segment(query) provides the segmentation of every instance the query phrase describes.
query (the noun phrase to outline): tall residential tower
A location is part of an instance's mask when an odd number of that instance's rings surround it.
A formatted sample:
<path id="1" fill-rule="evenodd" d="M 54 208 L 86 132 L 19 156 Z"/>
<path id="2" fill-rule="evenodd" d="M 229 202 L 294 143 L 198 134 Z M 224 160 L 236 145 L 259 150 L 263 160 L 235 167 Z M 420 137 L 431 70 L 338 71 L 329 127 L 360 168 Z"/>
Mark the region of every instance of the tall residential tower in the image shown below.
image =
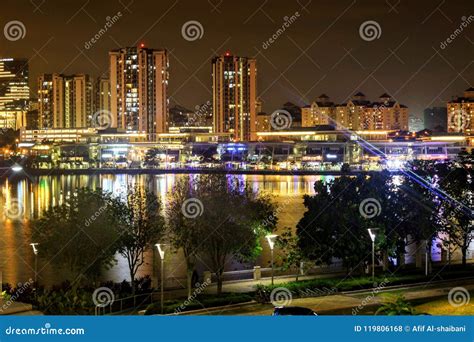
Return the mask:
<path id="1" fill-rule="evenodd" d="M 235 140 L 244 141 L 256 140 L 256 109 L 257 105 L 256 86 L 256 77 L 257 71 L 256 64 L 256 60 L 251 58 L 234 56 L 228 52 L 221 56 L 215 57 L 212 61 L 213 87 L 213 109 L 214 131 L 217 133 L 232 133 Z"/>
<path id="2" fill-rule="evenodd" d="M 84 128 L 89 126 L 92 114 L 93 100 L 92 82 L 89 76 L 84 74 L 71 75 L 53 74 L 44 74 L 39 76 L 38 81 L 38 113 L 39 111 L 38 124 L 41 129 L 50 128 Z"/>
<path id="3" fill-rule="evenodd" d="M 167 95 L 169 62 L 167 51 L 141 47 L 129 47 L 109 52 L 110 62 L 110 84 L 111 98 L 110 109 L 113 116 L 112 126 L 131 132 L 147 133 L 149 140 L 156 140 L 156 134 L 168 132 L 168 100 Z"/>

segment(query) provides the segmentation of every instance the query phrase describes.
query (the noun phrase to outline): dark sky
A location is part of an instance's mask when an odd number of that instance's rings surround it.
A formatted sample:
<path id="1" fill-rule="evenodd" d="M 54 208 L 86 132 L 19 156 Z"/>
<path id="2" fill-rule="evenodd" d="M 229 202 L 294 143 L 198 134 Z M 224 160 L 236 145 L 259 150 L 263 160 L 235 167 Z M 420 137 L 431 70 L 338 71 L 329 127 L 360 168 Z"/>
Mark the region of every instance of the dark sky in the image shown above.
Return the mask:
<path id="1" fill-rule="evenodd" d="M 40 72 L 87 73 L 97 76 L 108 70 L 108 50 L 143 42 L 149 47 L 170 49 L 170 92 L 172 104 L 178 103 L 191 109 L 211 99 L 210 59 L 216 54 L 229 50 L 238 55 L 257 57 L 258 66 L 258 92 L 264 104 L 262 109 L 271 112 L 286 101 L 302 104 L 309 103 L 322 93 L 327 93 L 334 102 L 342 102 L 359 89 L 373 100 L 386 91 L 400 102 L 409 106 L 411 115 L 419 115 L 424 107 L 440 105 L 474 84 L 474 17 L 444 50 L 439 45 L 461 26 L 463 20 L 474 14 L 474 2 L 470 0 L 357 0 L 306 0 L 292 1 L 256 0 L 252 1 L 206 0 L 197 1 L 183 0 L 77 0 L 2 0 L 0 16 L 0 29 L 13 20 L 22 21 L 26 30 L 26 37 L 12 42 L 0 34 L 0 56 L 30 57 L 30 71 L 33 87 Z M 183 24 L 192 20 L 200 22 L 204 30 L 202 38 L 192 41 L 185 40 L 181 34 Z M 363 40 L 358 32 L 361 24 L 369 20 L 376 21 L 381 29 L 380 38 L 370 41 Z M 84 46 L 106 23 L 108 18 L 120 11 L 123 16 L 88 50 Z M 295 11 L 300 14 L 278 39 L 265 50 L 262 46 Z"/>

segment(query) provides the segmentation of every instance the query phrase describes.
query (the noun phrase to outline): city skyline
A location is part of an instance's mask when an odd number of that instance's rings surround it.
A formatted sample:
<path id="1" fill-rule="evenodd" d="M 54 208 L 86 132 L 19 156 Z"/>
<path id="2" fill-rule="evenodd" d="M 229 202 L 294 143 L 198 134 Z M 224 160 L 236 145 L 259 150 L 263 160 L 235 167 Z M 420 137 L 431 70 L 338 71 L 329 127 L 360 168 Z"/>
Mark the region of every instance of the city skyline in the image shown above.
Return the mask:
<path id="1" fill-rule="evenodd" d="M 271 112 L 283 104 L 277 99 L 284 99 L 300 106 L 311 104 L 320 93 L 328 93 L 337 102 L 343 103 L 358 91 L 370 94 L 388 93 L 396 100 L 407 105 L 412 116 L 421 117 L 424 108 L 444 104 L 453 96 L 470 87 L 472 83 L 472 62 L 464 51 L 472 50 L 471 23 L 466 1 L 445 5 L 424 1 L 413 4 L 365 3 L 341 2 L 336 5 L 296 2 L 292 6 L 276 4 L 272 6 L 262 1 L 260 10 L 257 5 L 237 6 L 222 3 L 216 8 L 209 2 L 188 4 L 178 1 L 158 5 L 112 2 L 107 8 L 87 2 L 77 9 L 67 8 L 59 3 L 52 8 L 54 1 L 43 4 L 38 10 L 31 3 L 13 4 L 21 7 L 26 34 L 22 41 L 1 40 L 0 51 L 5 55 L 30 58 L 30 85 L 35 94 L 34 81 L 39 73 L 62 72 L 69 74 L 84 73 L 99 76 L 108 70 L 107 51 L 121 47 L 143 43 L 148 47 L 170 49 L 170 103 L 192 108 L 211 99 L 210 59 L 228 50 L 239 56 L 256 57 L 259 61 L 258 88 L 264 111 Z M 376 20 L 381 29 L 379 40 L 366 41 L 359 36 L 360 25 L 367 20 Z M 193 20 L 198 21 L 202 28 L 201 35 L 191 41 L 182 37 L 183 24 Z M 54 35 L 47 34 L 54 23 L 40 21 L 54 15 L 58 23 L 67 22 L 62 31 L 54 30 Z M 183 6 L 193 7 L 192 14 L 170 21 L 170 14 L 181 11 Z M 143 8 L 158 8 L 164 14 L 157 19 L 147 21 L 147 12 Z M 446 39 L 467 19 L 468 24 L 452 43 L 446 44 Z M 404 35 L 406 29 L 397 25 L 403 12 L 403 18 L 418 28 Z M 107 22 L 111 27 L 94 44 L 91 40 Z M 45 25 L 41 37 L 36 37 L 36 26 L 38 22 Z M 241 21 L 238 32 L 224 23 L 228 20 L 229 24 Z M 85 28 L 79 35 L 74 32 L 78 24 Z M 284 36 L 277 33 L 282 26 L 286 26 Z M 5 11 L 8 15 L 8 8 L 12 2 L 6 2 Z M 272 43 L 268 40 L 275 34 L 277 39 Z M 279 50 L 286 53 L 275 55 Z"/>

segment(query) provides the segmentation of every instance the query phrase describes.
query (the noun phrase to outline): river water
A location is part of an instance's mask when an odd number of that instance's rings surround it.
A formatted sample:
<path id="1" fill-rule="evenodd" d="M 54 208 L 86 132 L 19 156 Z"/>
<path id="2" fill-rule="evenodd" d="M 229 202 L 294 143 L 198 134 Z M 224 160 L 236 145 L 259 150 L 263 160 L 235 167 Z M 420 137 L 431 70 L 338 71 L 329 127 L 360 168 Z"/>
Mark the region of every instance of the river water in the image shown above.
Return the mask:
<path id="1" fill-rule="evenodd" d="M 166 206 L 167 195 L 179 177 L 195 177 L 191 175 L 178 174 L 144 175 L 108 174 L 106 175 L 77 175 L 43 176 L 14 181 L 5 179 L 1 182 L 0 205 L 1 212 L 0 223 L 0 270 L 3 276 L 3 283 L 15 284 L 19 282 L 24 282 L 34 276 L 34 256 L 32 248 L 30 220 L 40 215 L 49 208 L 61 202 L 64 197 L 80 187 L 99 188 L 118 194 L 128 187 L 137 183 L 148 188 L 159 196 Z M 227 177 L 238 177 L 250 183 L 253 190 L 270 193 L 279 207 L 278 214 L 279 218 L 278 227 L 280 231 L 286 227 L 294 227 L 304 213 L 303 195 L 314 193 L 313 185 L 316 180 L 333 178 L 329 176 L 249 175 L 231 175 Z M 185 274 L 183 257 L 178 253 L 167 257 L 165 269 L 170 286 L 179 286 Z M 65 279 L 60 272 L 55 271 L 51 265 L 40 258 L 38 262 L 38 280 L 46 285 L 58 284 Z M 127 264 L 125 260 L 118 256 L 116 266 L 104 272 L 104 280 L 120 281 L 129 279 Z M 262 255 L 253 264 L 243 265 L 234 262 L 227 266 L 226 271 L 233 271 L 252 268 L 253 265 L 268 267 L 270 258 L 268 247 L 264 242 Z M 156 275 L 157 256 L 153 250 L 146 253 L 146 262 L 139 271 L 139 275 Z M 201 265 L 199 270 L 204 271 L 206 266 Z"/>

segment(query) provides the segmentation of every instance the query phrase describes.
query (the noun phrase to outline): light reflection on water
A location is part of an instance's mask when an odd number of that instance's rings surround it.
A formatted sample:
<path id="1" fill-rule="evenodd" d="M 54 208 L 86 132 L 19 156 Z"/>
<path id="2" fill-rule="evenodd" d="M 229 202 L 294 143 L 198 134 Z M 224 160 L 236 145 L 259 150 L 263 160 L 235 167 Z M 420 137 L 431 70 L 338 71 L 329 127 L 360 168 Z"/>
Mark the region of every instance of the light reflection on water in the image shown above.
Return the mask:
<path id="1" fill-rule="evenodd" d="M 26 281 L 34 275 L 33 264 L 34 258 L 31 247 L 31 232 L 30 219 L 37 217 L 43 212 L 52 206 L 59 204 L 77 188 L 84 187 L 95 189 L 100 188 L 119 196 L 127 187 L 137 184 L 146 187 L 158 195 L 166 206 L 167 194 L 179 177 L 196 177 L 196 175 L 177 175 L 173 174 L 155 175 L 140 175 L 110 174 L 108 175 L 79 175 L 45 176 L 38 177 L 34 181 L 27 179 L 15 182 L 6 180 L 1 183 L 0 206 L 2 214 L 0 218 L 0 269 L 3 273 L 3 282 L 13 284 Z M 280 204 L 278 228 L 294 227 L 303 214 L 303 194 L 313 194 L 313 185 L 316 180 L 334 178 L 329 176 L 248 175 L 231 175 L 250 182 L 253 191 L 264 191 L 271 194 L 276 202 Z M 116 281 L 121 281 L 128 278 L 127 262 L 117 255 L 117 265 L 104 273 L 104 278 Z M 39 271 L 39 277 L 43 284 L 50 284 L 57 283 L 63 280 L 60 274 L 51 269 L 51 265 L 46 265 L 40 261 Z M 182 258 L 179 254 L 167 262 L 167 274 L 178 278 L 184 276 L 184 266 Z M 140 275 L 153 274 L 153 252 L 148 252 L 147 261 L 139 271 Z M 255 263 L 264 267 L 268 266 L 270 254 L 265 247 L 262 256 Z M 242 265 L 235 263 L 228 265 L 226 271 L 241 269 Z M 12 215 L 16 208 L 18 216 Z"/>

